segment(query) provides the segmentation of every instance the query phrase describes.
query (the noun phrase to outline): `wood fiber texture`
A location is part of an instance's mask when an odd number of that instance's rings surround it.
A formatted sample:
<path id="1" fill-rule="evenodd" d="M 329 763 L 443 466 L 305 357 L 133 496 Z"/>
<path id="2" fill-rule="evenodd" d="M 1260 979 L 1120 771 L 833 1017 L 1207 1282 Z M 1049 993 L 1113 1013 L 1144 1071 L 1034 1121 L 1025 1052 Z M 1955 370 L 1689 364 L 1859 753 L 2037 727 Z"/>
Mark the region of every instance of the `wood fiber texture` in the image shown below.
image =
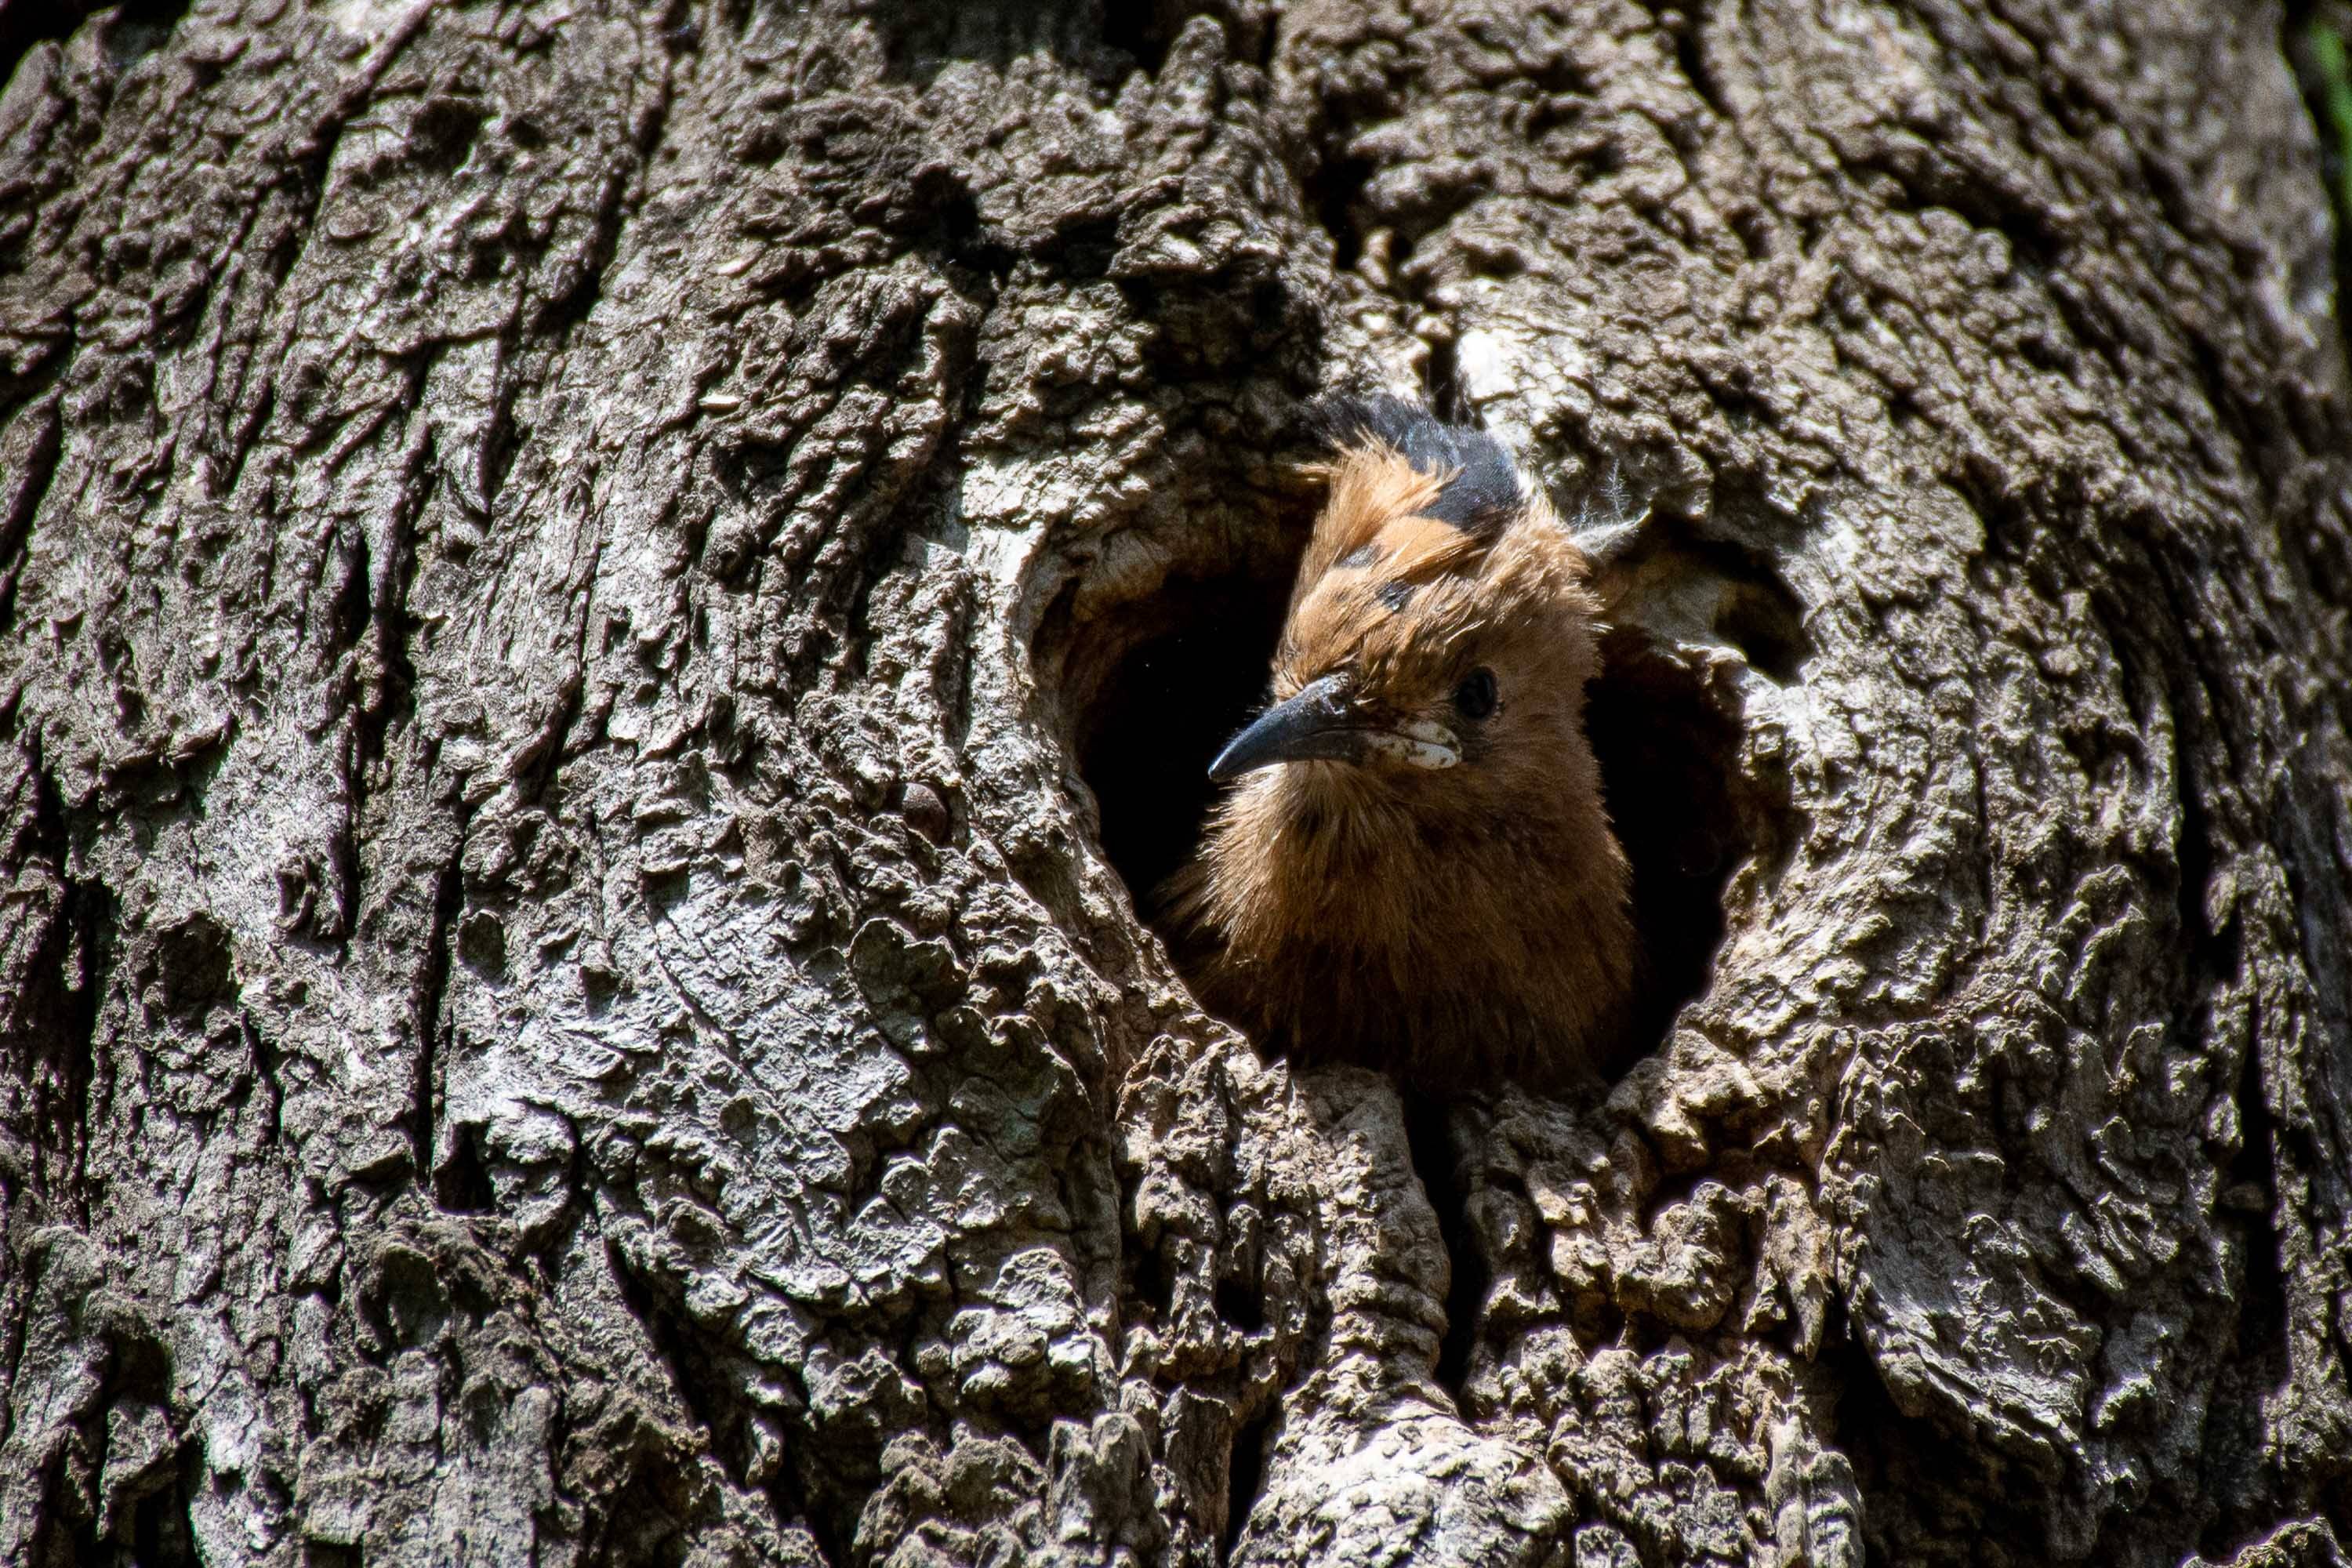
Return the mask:
<path id="1" fill-rule="evenodd" d="M 152 0 L 59 19 L 13 64 L 0 114 L 0 1564 L 2344 1564 L 2352 1521 L 2352 418 L 2313 132 L 2282 57 L 2277 6 L 2161 0 L 1574 0 L 1075 3 Z M 1641 826 L 1637 876 L 1724 869 L 1722 943 L 1652 1050 L 1598 1100 L 1481 1089 L 1436 1106 L 1350 1067 L 1294 1072 L 1201 1015 L 1103 847 L 1132 802 L 1081 775 L 1152 639 L 1284 587 L 1312 510 L 1296 414 L 1320 391 L 1413 385 L 1500 434 L 1569 513 L 1613 481 L 1651 505 L 1654 532 L 1597 705 L 1707 810 Z"/>

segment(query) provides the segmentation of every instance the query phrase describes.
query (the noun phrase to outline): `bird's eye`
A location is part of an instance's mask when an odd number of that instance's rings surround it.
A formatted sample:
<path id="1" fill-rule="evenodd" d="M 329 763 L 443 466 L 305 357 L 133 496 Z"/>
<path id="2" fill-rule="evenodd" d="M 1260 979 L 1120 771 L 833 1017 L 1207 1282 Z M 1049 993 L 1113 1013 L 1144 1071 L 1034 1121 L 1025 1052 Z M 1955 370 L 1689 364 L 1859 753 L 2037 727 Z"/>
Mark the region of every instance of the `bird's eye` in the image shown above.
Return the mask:
<path id="1" fill-rule="evenodd" d="M 1454 695 L 1454 706 L 1465 718 L 1474 721 L 1482 721 L 1491 715 L 1496 705 L 1496 686 L 1492 671 L 1483 667 L 1475 669 L 1458 685 Z"/>

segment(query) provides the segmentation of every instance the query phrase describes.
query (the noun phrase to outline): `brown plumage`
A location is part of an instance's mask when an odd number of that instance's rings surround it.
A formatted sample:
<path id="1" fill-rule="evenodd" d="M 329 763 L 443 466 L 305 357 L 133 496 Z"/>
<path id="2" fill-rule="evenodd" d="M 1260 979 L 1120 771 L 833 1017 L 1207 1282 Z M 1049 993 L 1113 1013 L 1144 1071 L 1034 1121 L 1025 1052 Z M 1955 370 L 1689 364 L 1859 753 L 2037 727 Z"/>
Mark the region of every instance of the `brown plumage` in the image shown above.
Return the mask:
<path id="1" fill-rule="evenodd" d="M 1235 781 L 1214 814 L 1200 857 L 1171 882 L 1171 913 L 1199 957 L 1194 972 L 1207 1005 L 1267 1046 L 1304 1058 L 1366 1060 L 1426 1087 L 1471 1087 L 1501 1076 L 1553 1084 L 1586 1074 L 1613 1053 L 1636 963 L 1625 860 L 1604 812 L 1599 770 L 1583 729 L 1585 686 L 1599 668 L 1592 560 L 1489 437 L 1442 425 L 1413 405 L 1382 398 L 1337 408 L 1328 499 L 1304 557 L 1274 663 L 1271 707 L 1232 742 L 1211 772 Z"/>

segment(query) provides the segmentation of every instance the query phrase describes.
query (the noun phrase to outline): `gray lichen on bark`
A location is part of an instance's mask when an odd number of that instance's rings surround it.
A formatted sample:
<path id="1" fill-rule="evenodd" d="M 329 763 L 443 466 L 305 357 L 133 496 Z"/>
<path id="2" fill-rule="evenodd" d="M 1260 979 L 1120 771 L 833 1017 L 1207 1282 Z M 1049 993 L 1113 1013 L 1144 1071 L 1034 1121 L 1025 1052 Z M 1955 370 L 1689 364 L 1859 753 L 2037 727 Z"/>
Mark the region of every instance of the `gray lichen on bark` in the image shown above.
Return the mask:
<path id="1" fill-rule="evenodd" d="M 2314 149 L 2269 7 L 1433 3 L 973 5 L 203 1 L 70 19 L 14 63 L 0 118 L 0 1562 L 1498 1563 L 2340 1563 L 2352 1518 L 2352 428 Z M 1123 880 L 1181 840 L 1102 741 L 1219 717 L 1168 650 L 1244 674 L 1312 511 L 1293 416 L 1318 391 L 1415 384 L 1505 436 L 1566 510 L 1622 481 L 1656 519 L 1597 700 L 1620 813 L 1688 993 L 1605 1096 L 1548 1101 L 1490 1085 L 1428 1107 L 1360 1068 L 1294 1072 L 1200 1013 Z"/>

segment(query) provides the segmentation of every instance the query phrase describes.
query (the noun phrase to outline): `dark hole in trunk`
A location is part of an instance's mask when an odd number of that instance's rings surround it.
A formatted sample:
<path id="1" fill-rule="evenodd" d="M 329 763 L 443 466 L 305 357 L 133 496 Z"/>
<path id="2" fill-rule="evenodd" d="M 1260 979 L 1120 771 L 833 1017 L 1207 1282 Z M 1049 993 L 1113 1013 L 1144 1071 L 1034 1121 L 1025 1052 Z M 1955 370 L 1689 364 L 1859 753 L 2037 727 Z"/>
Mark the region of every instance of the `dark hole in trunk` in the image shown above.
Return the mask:
<path id="1" fill-rule="evenodd" d="M 1100 850 L 1127 884 L 1139 917 L 1173 937 L 1159 921 L 1163 884 L 1195 856 L 1218 793 L 1205 769 L 1223 744 L 1265 704 L 1273 651 L 1319 494 L 1303 490 L 1294 499 L 1256 492 L 1255 509 L 1223 508 L 1137 528 L 1157 562 L 1142 570 L 1131 552 L 1105 556 L 1100 577 L 1072 581 L 1039 628 L 1038 668 L 1063 715 L 1071 752 L 1095 797 Z M 1633 869 L 1633 912 L 1644 952 L 1643 992 L 1616 1063 L 1625 1066 L 1654 1047 L 1678 1008 L 1704 987 L 1724 931 L 1723 893 L 1732 869 L 1748 857 L 1774 858 L 1782 783 L 1742 774 L 1741 726 L 1729 707 L 1723 673 L 1668 656 L 1627 616 L 1604 641 L 1602 671 L 1588 693 L 1587 731 L 1601 766 L 1606 804 Z M 1663 523 L 1658 544 L 1727 589 L 1715 636 L 1768 679 L 1798 680 L 1806 647 L 1794 605 L 1768 567 L 1676 536 L 1687 530 Z M 1169 949 L 1181 967 L 1194 956 L 1172 939 Z"/>
<path id="2" fill-rule="evenodd" d="M 1262 706 L 1288 588 L 1287 570 L 1277 577 L 1233 576 L 1169 582 L 1153 604 L 1131 608 L 1140 634 L 1114 666 L 1081 731 L 1080 766 L 1100 805 L 1102 850 L 1128 884 L 1139 912 L 1150 918 L 1156 889 L 1194 855 L 1216 795 L 1206 770 L 1221 747 Z"/>
<path id="3" fill-rule="evenodd" d="M 1278 1402 L 1269 1401 L 1265 1412 L 1238 1429 L 1230 1452 L 1227 1474 L 1228 1488 L 1227 1512 L 1219 1561 L 1230 1563 L 1265 1480 L 1266 1438 L 1279 1410 Z"/>
<path id="4" fill-rule="evenodd" d="M 1125 649 L 1106 659 L 1079 720 L 1079 766 L 1098 804 L 1101 850 L 1127 883 L 1139 916 L 1156 924 L 1159 889 L 1196 853 L 1217 795 L 1205 769 L 1223 743 L 1261 707 L 1293 568 L 1288 560 L 1264 575 L 1171 580 L 1152 602 L 1124 607 Z M 1610 815 L 1634 869 L 1633 909 L 1645 955 L 1644 986 L 1623 1061 L 1654 1047 L 1675 1010 L 1702 988 L 1724 928 L 1721 896 L 1731 868 L 1755 848 L 1735 801 L 1739 730 L 1688 669 L 1652 650 L 1637 632 L 1619 632 L 1608 640 L 1604 672 L 1590 690 L 1586 727 L 1601 765 Z"/>
<path id="5" fill-rule="evenodd" d="M 1491 1272 L 1473 1234 L 1451 1131 L 1449 1107 L 1443 1101 L 1415 1096 L 1405 1102 L 1405 1124 L 1414 1166 L 1435 1213 L 1452 1268 L 1445 1305 L 1446 1327 L 1434 1372 L 1438 1384 L 1458 1395 L 1466 1379 Z"/>
<path id="6" fill-rule="evenodd" d="M 1220 1319 L 1244 1333 L 1255 1333 L 1265 1326 L 1265 1317 L 1262 1297 L 1246 1282 L 1234 1278 L 1218 1280 L 1213 1297 Z"/>
<path id="7" fill-rule="evenodd" d="M 1633 910 L 1643 942 L 1644 973 L 1630 1029 L 1633 1051 L 1648 1050 L 1662 1036 L 1676 1009 L 1703 988 L 1724 929 L 1722 893 L 1732 867 L 1751 849 L 1733 800 L 1739 732 L 1684 666 L 1656 654 L 1638 633 L 1618 633 L 1604 643 L 1604 673 L 1590 689 L 1586 719 L 1588 735 L 1602 770 L 1604 796 L 1615 831 L 1633 869 Z"/>

